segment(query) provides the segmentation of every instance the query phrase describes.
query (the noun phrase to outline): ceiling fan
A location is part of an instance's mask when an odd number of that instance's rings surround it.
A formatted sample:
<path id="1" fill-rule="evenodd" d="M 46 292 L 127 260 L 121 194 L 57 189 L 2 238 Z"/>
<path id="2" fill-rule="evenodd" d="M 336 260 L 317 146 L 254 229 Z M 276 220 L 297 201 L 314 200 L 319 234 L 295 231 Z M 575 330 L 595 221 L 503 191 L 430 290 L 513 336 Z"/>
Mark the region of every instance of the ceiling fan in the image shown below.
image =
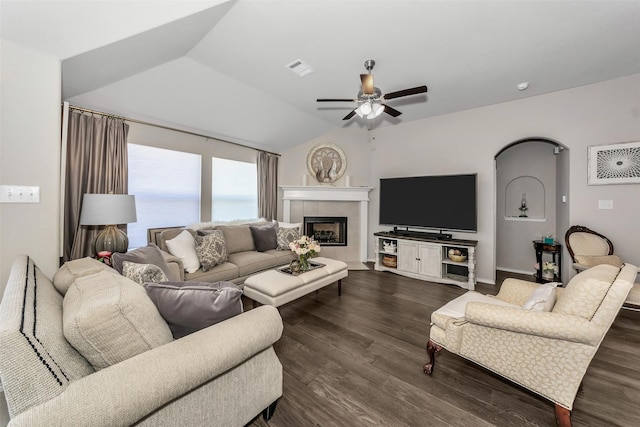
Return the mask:
<path id="1" fill-rule="evenodd" d="M 384 101 L 406 96 L 418 94 L 427 92 L 427 86 L 425 85 L 389 93 L 383 95 L 380 89 L 374 86 L 373 77 L 371 72 L 375 65 L 375 61 L 370 59 L 365 61 L 364 65 L 369 74 L 361 74 L 361 88 L 358 93 L 356 99 L 317 99 L 317 102 L 353 102 L 357 103 L 357 107 L 344 117 L 343 120 L 348 120 L 357 114 L 360 118 L 374 119 L 384 112 L 394 117 L 401 115 L 401 112 L 383 103 Z"/>

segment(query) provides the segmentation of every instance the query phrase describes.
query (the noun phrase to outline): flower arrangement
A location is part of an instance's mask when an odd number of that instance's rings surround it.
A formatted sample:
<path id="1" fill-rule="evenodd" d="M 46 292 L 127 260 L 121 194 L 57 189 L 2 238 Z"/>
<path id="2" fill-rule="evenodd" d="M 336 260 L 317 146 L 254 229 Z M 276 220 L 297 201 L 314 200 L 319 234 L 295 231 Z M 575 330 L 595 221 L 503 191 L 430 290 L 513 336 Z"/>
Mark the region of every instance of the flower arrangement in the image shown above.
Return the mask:
<path id="1" fill-rule="evenodd" d="M 303 235 L 298 240 L 294 241 L 289 244 L 290 249 L 298 255 L 300 266 L 300 271 L 305 271 L 309 269 L 309 265 L 308 261 L 311 257 L 315 256 L 319 253 L 321 249 L 319 244 L 314 239 L 307 236 Z"/>
<path id="2" fill-rule="evenodd" d="M 543 262 L 543 269 L 542 267 L 543 273 L 543 277 L 552 278 L 554 278 L 553 277 L 557 270 L 557 266 L 555 262 Z"/>

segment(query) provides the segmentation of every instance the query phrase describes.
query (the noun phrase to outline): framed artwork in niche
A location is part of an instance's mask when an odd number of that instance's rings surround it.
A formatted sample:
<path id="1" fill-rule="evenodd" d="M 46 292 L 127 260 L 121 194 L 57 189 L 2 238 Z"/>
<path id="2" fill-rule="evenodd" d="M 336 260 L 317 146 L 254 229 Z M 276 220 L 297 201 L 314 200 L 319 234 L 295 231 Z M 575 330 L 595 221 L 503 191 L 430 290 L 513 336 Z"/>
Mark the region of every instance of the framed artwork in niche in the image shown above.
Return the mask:
<path id="1" fill-rule="evenodd" d="M 588 147 L 588 185 L 625 184 L 636 184 L 640 183 L 640 142 L 627 142 L 614 144 L 591 146 Z"/>

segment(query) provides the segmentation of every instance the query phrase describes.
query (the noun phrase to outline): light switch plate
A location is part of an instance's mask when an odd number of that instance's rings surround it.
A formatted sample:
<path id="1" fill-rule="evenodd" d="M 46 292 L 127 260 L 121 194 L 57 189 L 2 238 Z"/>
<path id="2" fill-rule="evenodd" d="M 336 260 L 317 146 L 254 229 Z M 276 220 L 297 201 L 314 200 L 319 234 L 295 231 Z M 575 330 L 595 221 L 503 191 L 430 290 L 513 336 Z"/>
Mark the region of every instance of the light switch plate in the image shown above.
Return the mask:
<path id="1" fill-rule="evenodd" d="M 612 210 L 613 208 L 613 200 L 599 200 L 598 203 L 598 209 L 603 210 Z"/>
<path id="2" fill-rule="evenodd" d="M 40 190 L 39 186 L 29 186 L 7 185 L 0 185 L 0 203 L 40 203 Z"/>

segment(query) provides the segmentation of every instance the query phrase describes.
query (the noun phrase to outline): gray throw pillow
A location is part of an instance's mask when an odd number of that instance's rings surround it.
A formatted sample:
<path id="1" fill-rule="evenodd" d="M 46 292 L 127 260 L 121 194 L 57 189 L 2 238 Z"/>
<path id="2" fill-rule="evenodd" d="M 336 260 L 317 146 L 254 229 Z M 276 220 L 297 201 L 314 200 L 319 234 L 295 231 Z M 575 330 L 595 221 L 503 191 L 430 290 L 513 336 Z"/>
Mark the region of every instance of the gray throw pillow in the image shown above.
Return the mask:
<path id="1" fill-rule="evenodd" d="M 276 249 L 278 245 L 276 233 L 275 224 L 269 224 L 267 225 L 254 225 L 250 226 L 251 233 L 253 238 L 255 247 L 257 251 L 262 252 L 269 250 Z"/>
<path id="2" fill-rule="evenodd" d="M 219 230 L 210 230 L 205 234 L 197 233 L 195 238 L 196 250 L 197 255 L 203 270 L 205 272 L 226 261 L 228 256 L 224 234 Z"/>
<path id="3" fill-rule="evenodd" d="M 113 253 L 111 258 L 113 268 L 121 274 L 123 273 L 123 262 L 126 261 L 141 264 L 152 264 L 158 266 L 164 272 L 168 279 L 169 280 L 177 281 L 181 279 L 175 275 L 164 258 L 160 249 L 155 244 L 149 244 L 148 246 L 135 249 L 126 253 Z"/>
<path id="4" fill-rule="evenodd" d="M 299 239 L 300 237 L 299 228 L 285 228 L 279 227 L 276 232 L 277 240 L 277 250 L 290 250 L 289 244 Z"/>
<path id="5" fill-rule="evenodd" d="M 146 282 L 166 282 L 168 279 L 164 272 L 158 266 L 151 264 L 141 264 L 124 261 L 123 264 L 123 270 L 122 275 L 141 285 Z"/>
<path id="6" fill-rule="evenodd" d="M 181 282 L 147 283 L 143 285 L 149 297 L 153 301 L 161 315 L 168 324 L 173 336 L 177 339 L 189 334 L 227 319 L 243 312 L 242 299 L 241 301 L 242 291 L 232 283 L 223 281 L 215 283 L 195 282 Z"/>

